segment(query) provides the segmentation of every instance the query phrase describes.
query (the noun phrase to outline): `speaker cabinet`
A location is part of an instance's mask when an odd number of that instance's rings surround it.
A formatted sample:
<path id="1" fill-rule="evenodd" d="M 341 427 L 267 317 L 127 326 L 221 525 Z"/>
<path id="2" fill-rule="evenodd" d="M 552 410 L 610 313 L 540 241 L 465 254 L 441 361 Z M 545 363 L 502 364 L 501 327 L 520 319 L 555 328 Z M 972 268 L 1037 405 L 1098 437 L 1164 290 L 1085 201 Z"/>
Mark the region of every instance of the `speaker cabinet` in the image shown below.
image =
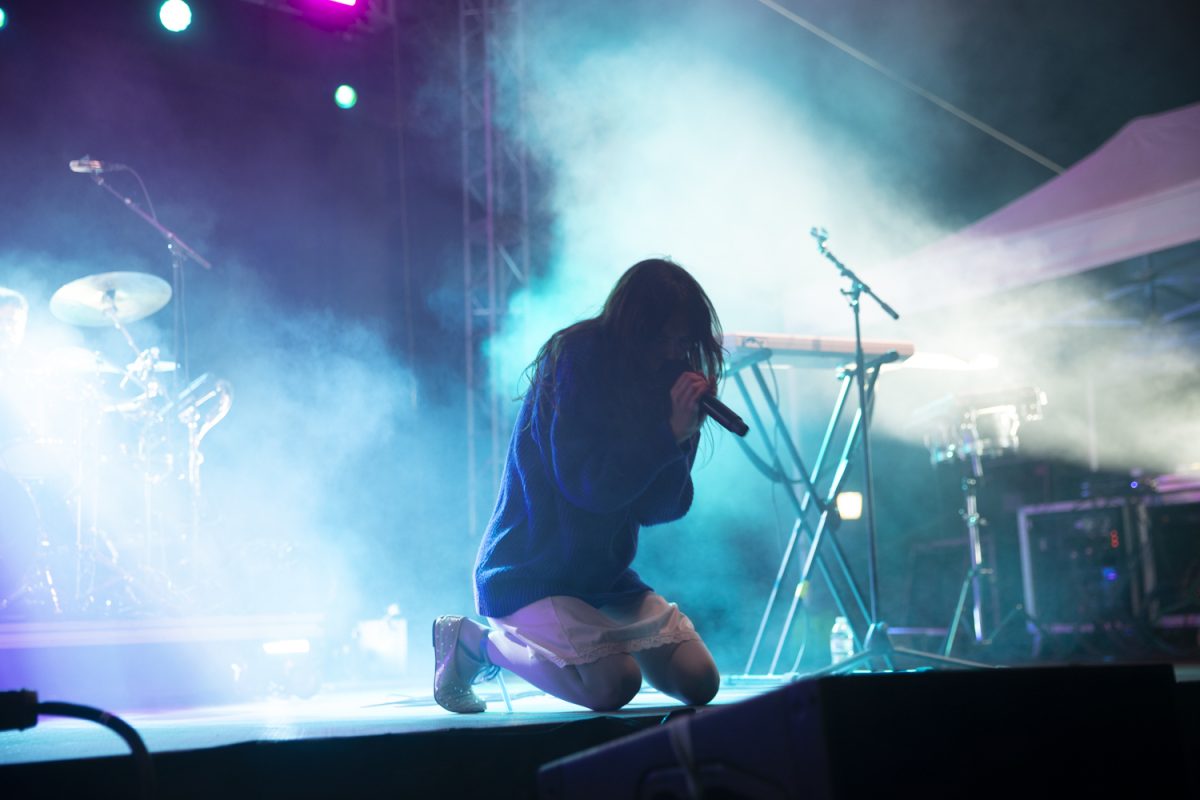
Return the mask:
<path id="1" fill-rule="evenodd" d="M 1186 779 L 1172 666 L 1160 665 L 1031 668 L 855 674 L 800 681 L 728 706 L 712 706 L 606 745 L 545 765 L 538 774 L 542 800 L 565 798 L 852 798 L 885 797 L 957 798 L 1050 796 L 1069 797 L 1178 797 Z"/>

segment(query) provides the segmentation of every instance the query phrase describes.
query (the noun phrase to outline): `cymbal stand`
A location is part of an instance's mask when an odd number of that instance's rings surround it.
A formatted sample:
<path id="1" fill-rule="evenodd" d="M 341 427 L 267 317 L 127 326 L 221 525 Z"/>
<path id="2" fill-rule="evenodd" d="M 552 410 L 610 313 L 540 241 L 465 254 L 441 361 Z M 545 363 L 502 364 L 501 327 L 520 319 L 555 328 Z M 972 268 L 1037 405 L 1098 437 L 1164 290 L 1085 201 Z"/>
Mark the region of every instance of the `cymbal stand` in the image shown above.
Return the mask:
<path id="1" fill-rule="evenodd" d="M 130 381 L 142 390 L 142 394 L 134 403 L 138 405 L 144 405 L 164 395 L 164 389 L 154 372 L 155 365 L 158 361 L 160 352 L 157 347 L 141 349 L 128 330 L 122 323 L 118 316 L 112 290 L 104 295 L 108 307 L 104 309 L 104 313 L 110 320 L 114 328 L 118 330 L 135 355 L 135 359 L 127 367 L 120 384 L 123 389 Z"/>
<path id="2" fill-rule="evenodd" d="M 142 469 L 142 528 L 145 539 L 141 548 L 144 552 L 140 560 L 122 565 L 122 553 L 103 529 L 100 514 L 101 478 L 101 461 L 98 441 L 89 441 L 87 455 L 80 454 L 80 474 L 77 481 L 81 492 L 75 515 L 78 567 L 76 573 L 76 596 L 82 606 L 86 597 L 116 586 L 125 601 L 138 605 L 152 598 L 147 592 L 154 591 L 158 602 L 169 596 L 170 578 L 156 562 L 157 537 L 151 511 L 151 478 Z M 111 406 L 107 410 L 131 416 L 139 422 L 139 457 L 141 453 L 140 439 L 148 420 L 155 421 L 155 402 L 166 396 L 166 389 L 154 372 L 159 355 L 158 348 L 142 349 L 121 320 L 113 290 L 108 290 L 102 299 L 102 311 L 136 356 L 126 368 L 120 382 L 121 388 L 133 383 L 142 392 L 133 400 Z M 106 581 L 98 584 L 96 567 L 105 567 Z"/>
<path id="3" fill-rule="evenodd" d="M 866 634 L 861 639 L 854 619 L 849 620 L 857 644 L 861 644 L 861 652 L 827 668 L 808 673 L 813 676 L 853 671 L 864 663 L 873 669 L 880 663 L 887 669 L 894 669 L 895 657 L 902 656 L 932 664 L 961 667 L 988 667 L 984 664 L 893 646 L 888 631 L 888 624 L 882 617 L 879 600 L 876 534 L 870 440 L 871 398 L 874 382 L 869 385 L 862 340 L 861 319 L 861 297 L 865 294 L 875 300 L 882 310 L 895 320 L 899 318 L 898 313 L 875 293 L 856 273 L 840 261 L 827 245 L 828 233 L 822 228 L 813 228 L 810 233 L 817 243 L 819 251 L 848 282 L 841 291 L 852 311 L 855 334 L 855 358 L 854 377 L 858 395 L 860 432 L 859 443 L 863 460 L 864 482 L 863 514 L 867 531 L 868 586 L 870 602 L 869 613 L 862 622 L 866 627 Z M 813 541 L 813 550 L 819 545 L 819 541 Z"/>

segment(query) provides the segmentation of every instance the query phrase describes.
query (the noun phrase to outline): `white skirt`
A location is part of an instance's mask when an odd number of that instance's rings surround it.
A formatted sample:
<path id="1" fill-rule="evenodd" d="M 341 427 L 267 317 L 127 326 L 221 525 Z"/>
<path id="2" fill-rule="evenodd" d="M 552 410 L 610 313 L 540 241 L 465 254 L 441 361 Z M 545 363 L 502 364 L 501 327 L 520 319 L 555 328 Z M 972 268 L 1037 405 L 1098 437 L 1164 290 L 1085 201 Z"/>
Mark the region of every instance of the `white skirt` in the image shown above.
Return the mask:
<path id="1" fill-rule="evenodd" d="M 495 629 L 560 667 L 589 663 L 610 655 L 636 652 L 671 644 L 700 639 L 691 621 L 673 604 L 655 592 L 646 592 L 627 602 L 595 607 L 578 598 L 567 596 L 550 596 L 523 607 L 509 616 L 489 619 Z"/>

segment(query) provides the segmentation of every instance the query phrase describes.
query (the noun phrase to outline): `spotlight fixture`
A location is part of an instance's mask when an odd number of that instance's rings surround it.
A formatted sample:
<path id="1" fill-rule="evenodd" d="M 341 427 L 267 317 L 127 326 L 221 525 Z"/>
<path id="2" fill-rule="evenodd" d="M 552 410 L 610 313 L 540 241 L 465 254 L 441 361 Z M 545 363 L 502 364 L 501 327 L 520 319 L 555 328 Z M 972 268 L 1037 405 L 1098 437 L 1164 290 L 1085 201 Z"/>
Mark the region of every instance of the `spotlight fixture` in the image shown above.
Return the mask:
<path id="1" fill-rule="evenodd" d="M 2 29 L 6 26 L 7 20 L 7 14 L 4 9 L 0 8 L 0 29 Z"/>
<path id="2" fill-rule="evenodd" d="M 173 33 L 178 33 L 187 29 L 192 21 L 192 12 L 189 5 L 183 0 L 167 0 L 159 8 L 159 19 L 164 28 Z"/>
<path id="3" fill-rule="evenodd" d="M 861 518 L 863 507 L 863 495 L 858 492 L 848 491 L 846 492 L 840 492 L 836 497 L 836 506 L 839 516 L 844 520 L 856 520 Z"/>
<path id="4" fill-rule="evenodd" d="M 288 639 L 286 640 L 276 640 L 263 642 L 262 647 L 263 652 L 268 655 L 296 655 L 309 653 L 311 650 L 311 642 L 307 639 Z"/>
<path id="5" fill-rule="evenodd" d="M 351 35 L 376 32 L 394 26 L 396 22 L 396 6 L 400 4 L 400 0 L 242 0 L 254 5 L 302 18 L 317 28 L 336 33 Z"/>
<path id="6" fill-rule="evenodd" d="M 356 90 L 351 86 L 347 84 L 343 84 L 338 86 L 334 93 L 334 98 L 335 102 L 339 108 L 346 109 L 352 108 L 356 105 L 358 98 Z"/>
<path id="7" fill-rule="evenodd" d="M 333 30 L 355 30 L 365 26 L 369 27 L 374 17 L 386 17 L 388 10 L 385 3 L 374 0 L 302 0 L 302 7 L 306 16 L 318 26 Z"/>

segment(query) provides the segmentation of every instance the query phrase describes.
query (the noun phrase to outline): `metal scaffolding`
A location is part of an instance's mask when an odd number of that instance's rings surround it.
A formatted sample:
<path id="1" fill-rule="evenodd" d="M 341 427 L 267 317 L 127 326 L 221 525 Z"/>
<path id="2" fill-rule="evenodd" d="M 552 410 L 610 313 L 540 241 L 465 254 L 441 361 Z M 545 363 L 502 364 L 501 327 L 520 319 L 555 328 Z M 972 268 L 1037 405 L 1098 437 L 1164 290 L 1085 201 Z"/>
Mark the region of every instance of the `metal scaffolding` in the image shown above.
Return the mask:
<path id="1" fill-rule="evenodd" d="M 473 537 L 480 533 L 498 488 L 510 420 L 500 376 L 495 375 L 483 348 L 510 313 L 510 297 L 527 282 L 529 271 L 529 222 L 527 169 L 524 139 L 522 0 L 459 0 L 459 22 L 463 198 L 463 238 L 468 530 Z"/>

